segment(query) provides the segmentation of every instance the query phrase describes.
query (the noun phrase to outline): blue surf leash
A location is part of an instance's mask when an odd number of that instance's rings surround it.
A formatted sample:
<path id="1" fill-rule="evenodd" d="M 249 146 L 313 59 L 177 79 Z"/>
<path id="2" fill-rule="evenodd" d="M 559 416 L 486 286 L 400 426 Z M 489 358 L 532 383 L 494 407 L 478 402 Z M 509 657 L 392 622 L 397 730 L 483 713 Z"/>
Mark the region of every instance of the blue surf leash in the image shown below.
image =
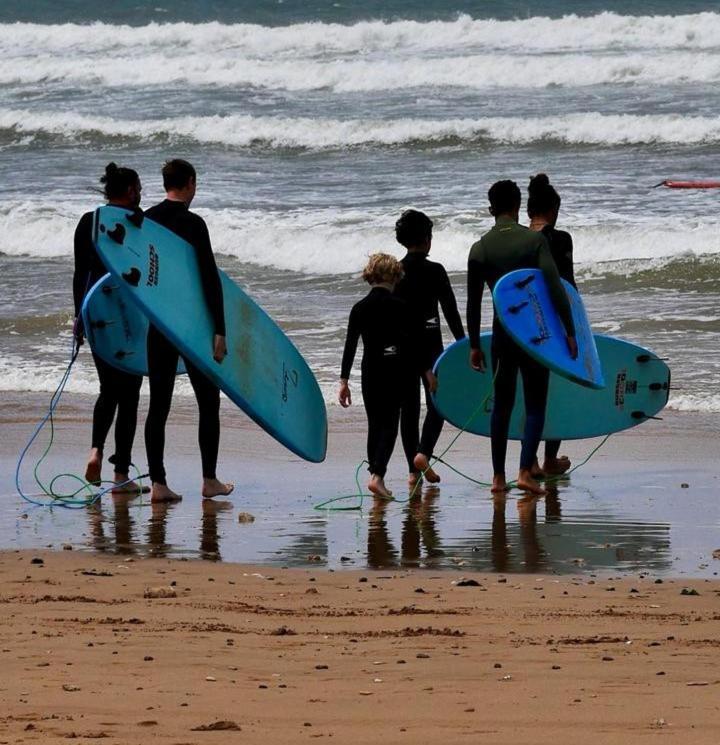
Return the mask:
<path id="1" fill-rule="evenodd" d="M 61 507 L 69 509 L 82 509 L 99 501 L 104 494 L 132 483 L 132 478 L 120 483 L 110 482 L 100 482 L 100 484 L 92 484 L 85 479 L 73 473 L 63 473 L 55 475 L 46 487 L 38 473 L 41 465 L 51 450 L 54 440 L 55 429 L 54 424 L 54 414 L 63 394 L 81 346 L 73 329 L 70 359 L 57 387 L 51 397 L 47 413 L 40 421 L 19 456 L 15 471 L 15 485 L 18 493 L 24 501 L 39 507 Z M 45 450 L 35 464 L 33 470 L 34 479 L 42 493 L 48 499 L 44 500 L 25 493 L 21 485 L 21 474 L 23 462 L 32 446 L 48 423 L 50 427 L 50 438 Z M 75 491 L 68 493 L 61 493 L 55 490 L 56 481 L 63 478 L 70 478 L 81 484 Z M 95 492 L 95 488 L 103 483 L 109 483 L 112 485 Z M 148 474 L 144 474 L 137 477 L 138 482 Z M 86 497 L 78 497 L 82 492 L 88 492 Z"/>

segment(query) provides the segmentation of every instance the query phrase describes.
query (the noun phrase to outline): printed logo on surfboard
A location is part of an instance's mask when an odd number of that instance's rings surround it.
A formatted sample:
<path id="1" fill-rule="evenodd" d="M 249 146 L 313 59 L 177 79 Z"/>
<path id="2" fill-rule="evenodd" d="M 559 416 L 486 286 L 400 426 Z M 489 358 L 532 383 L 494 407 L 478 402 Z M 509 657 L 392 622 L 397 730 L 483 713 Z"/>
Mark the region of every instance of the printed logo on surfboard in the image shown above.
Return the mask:
<path id="1" fill-rule="evenodd" d="M 159 257 L 155 248 L 152 244 L 148 244 L 148 276 L 146 284 L 148 286 L 157 286 L 159 279 Z"/>
<path id="2" fill-rule="evenodd" d="M 282 401 L 286 403 L 289 397 L 288 391 L 292 385 L 293 389 L 298 387 L 299 376 L 297 371 L 293 369 L 288 369 L 283 361 L 282 390 Z"/>
<path id="3" fill-rule="evenodd" d="M 623 408 L 625 400 L 627 372 L 624 368 L 616 375 L 615 394 L 615 406 L 618 408 Z"/>

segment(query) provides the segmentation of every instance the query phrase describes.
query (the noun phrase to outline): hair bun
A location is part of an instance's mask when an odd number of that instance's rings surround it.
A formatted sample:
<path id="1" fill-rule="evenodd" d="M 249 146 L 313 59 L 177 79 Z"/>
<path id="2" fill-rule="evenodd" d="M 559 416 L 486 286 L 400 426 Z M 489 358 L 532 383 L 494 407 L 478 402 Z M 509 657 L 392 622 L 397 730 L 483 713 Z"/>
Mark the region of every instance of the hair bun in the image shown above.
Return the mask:
<path id="1" fill-rule="evenodd" d="M 531 177 L 529 183 L 528 190 L 531 191 L 538 189 L 544 188 L 550 185 L 550 181 L 548 176 L 544 173 L 539 173 L 535 176 Z"/>

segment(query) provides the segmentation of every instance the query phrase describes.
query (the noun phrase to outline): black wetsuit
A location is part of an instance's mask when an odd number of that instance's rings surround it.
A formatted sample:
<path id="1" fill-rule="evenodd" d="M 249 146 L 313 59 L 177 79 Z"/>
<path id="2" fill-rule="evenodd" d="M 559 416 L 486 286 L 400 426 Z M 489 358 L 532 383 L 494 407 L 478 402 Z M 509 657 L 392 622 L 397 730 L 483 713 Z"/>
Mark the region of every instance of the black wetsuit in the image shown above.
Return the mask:
<path id="1" fill-rule="evenodd" d="M 574 335 L 574 326 L 569 302 L 561 284 L 557 267 L 551 255 L 546 237 L 518 224 L 508 217 L 500 217 L 493 228 L 471 247 L 468 263 L 468 291 L 467 324 L 471 348 L 479 349 L 481 302 L 485 282 L 492 290 L 499 279 L 510 271 L 525 268 L 540 268 L 545 276 L 551 297 L 568 333 Z M 491 417 L 491 442 L 493 469 L 496 475 L 504 474 L 509 425 L 515 398 L 518 371 L 522 376 L 526 413 L 526 420 L 520 462 L 520 469 L 530 469 L 534 463 L 544 424 L 549 374 L 547 369 L 527 355 L 508 335 L 494 315 L 492 343 L 492 365 L 494 373 L 494 402 Z"/>
<path id="2" fill-rule="evenodd" d="M 541 231 L 548 241 L 552 256 L 557 266 L 561 278 L 569 282 L 572 286 L 576 287 L 574 275 L 573 252 L 573 243 L 570 234 L 547 225 Z M 561 440 L 550 440 L 545 442 L 545 459 L 556 459 L 560 450 Z"/>
<path id="3" fill-rule="evenodd" d="M 137 425 L 137 413 L 142 377 L 122 372 L 106 362 L 93 352 L 92 354 L 100 384 L 100 391 L 93 410 L 92 447 L 103 451 L 110 427 L 115 418 L 115 453 L 109 459 L 117 473 L 127 474 L 131 463 L 131 452 Z M 73 294 L 78 336 L 84 333 L 80 313 L 83 301 L 88 291 L 107 271 L 92 241 L 93 211 L 82 216 L 76 228 L 74 238 L 74 254 L 75 264 L 73 280 Z"/>
<path id="4" fill-rule="evenodd" d="M 350 314 L 341 368 L 341 379 L 348 379 L 355 356 L 359 339 L 363 340 L 363 354 L 361 366 L 361 388 L 368 421 L 367 454 L 370 473 L 384 477 L 397 437 L 401 409 L 408 404 L 412 388 L 412 382 L 420 370 L 427 370 L 430 366 L 428 359 L 423 357 L 418 340 L 419 331 L 406 303 L 393 295 L 389 289 L 374 286 L 367 296 L 354 305 Z"/>
<path id="5" fill-rule="evenodd" d="M 150 400 L 145 427 L 145 437 L 150 478 L 154 483 L 167 484 L 164 463 L 165 427 L 170 408 L 179 356 L 178 351 L 161 332 L 151 325 L 148 334 L 147 344 Z M 215 334 L 225 336 L 224 306 L 221 283 L 211 246 L 208 230 L 203 219 L 190 211 L 183 202 L 165 200 L 145 212 L 146 216 L 169 229 L 190 243 L 195 248 L 204 295 L 213 320 Z M 199 440 L 204 478 L 215 478 L 220 434 L 219 411 L 220 400 L 218 388 L 205 377 L 189 360 L 183 359 L 197 400 L 199 412 Z M 212 348 L 213 342 L 211 337 L 206 343 Z"/>
<path id="6" fill-rule="evenodd" d="M 428 260 L 426 254 L 419 252 L 409 252 L 402 260 L 405 275 L 396 287 L 395 294 L 407 302 L 410 310 L 422 330 L 421 339 L 425 356 L 432 366 L 443 351 L 443 344 L 439 312 L 440 307 L 455 339 L 464 338 L 464 330 L 453 290 L 443 265 Z M 421 371 L 414 377 L 407 407 L 403 407 L 401 419 L 401 436 L 410 473 L 417 471 L 412 461 L 417 453 L 422 453 L 430 460 L 441 432 L 444 421 L 434 406 L 426 378 Z M 420 384 L 424 387 L 427 410 L 421 435 L 419 431 L 420 399 Z"/>

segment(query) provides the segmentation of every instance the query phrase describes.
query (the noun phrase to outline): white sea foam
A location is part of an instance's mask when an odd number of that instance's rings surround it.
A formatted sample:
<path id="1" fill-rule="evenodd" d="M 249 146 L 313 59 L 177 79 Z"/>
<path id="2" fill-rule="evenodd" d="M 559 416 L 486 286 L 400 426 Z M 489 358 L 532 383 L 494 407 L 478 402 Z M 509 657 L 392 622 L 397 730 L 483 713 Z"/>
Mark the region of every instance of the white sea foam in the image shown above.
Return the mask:
<path id="1" fill-rule="evenodd" d="M 278 211 L 228 208 L 210 210 L 199 207 L 198 211 L 208 222 L 216 252 L 247 264 L 315 275 L 333 275 L 359 271 L 372 251 L 381 250 L 399 253 L 399 248 L 391 236 L 397 210 L 378 209 L 357 211 L 331 209 Z M 567 212 L 562 225 L 573 233 L 578 270 L 589 276 L 599 273 L 632 273 L 660 268 L 679 257 L 693 258 L 699 256 L 720 254 L 720 222 L 712 219 L 679 225 L 676 220 L 663 221 L 635 216 L 625 222 L 595 214 L 591 220 Z M 6 201 L 0 208 L 0 252 L 6 255 L 48 258 L 72 255 L 72 236 L 78 217 L 87 206 L 68 204 L 63 206 Z M 433 254 L 451 271 L 465 271 L 469 246 L 491 225 L 488 215 L 435 215 Z M 607 262 L 618 262 L 616 269 Z"/>
<path id="2" fill-rule="evenodd" d="M 572 145 L 614 146 L 658 144 L 715 144 L 720 142 L 720 118 L 709 116 L 658 115 L 616 115 L 591 112 L 542 117 L 499 117 L 451 119 L 335 119 L 238 115 L 216 116 L 190 116 L 161 119 L 119 119 L 68 112 L 39 112 L 22 109 L 0 109 L 0 136 L 16 145 L 29 143 L 27 139 L 52 136 L 71 143 L 100 139 L 114 139 L 143 142 L 150 141 L 191 142 L 241 148 L 256 147 L 275 148 L 332 149 L 365 146 L 399 146 L 420 143 L 443 143 L 523 145 L 544 142 Z"/>
<path id="3" fill-rule="evenodd" d="M 682 411 L 694 411 L 706 413 L 720 413 L 720 394 L 697 395 L 687 394 L 673 394 L 668 403 L 668 408 L 673 410 Z"/>
<path id="4" fill-rule="evenodd" d="M 265 58 L 391 53 L 434 53 L 444 50 L 460 53 L 470 50 L 495 50 L 553 52 L 571 50 L 636 50 L 661 49 L 718 50 L 720 35 L 720 14 L 707 12 L 687 15 L 633 16 L 603 13 L 588 17 L 570 15 L 555 19 L 540 17 L 504 21 L 472 18 L 464 14 L 452 21 L 366 21 L 348 25 L 315 22 L 273 27 L 249 24 L 189 23 L 150 24 L 140 27 L 102 23 L 45 25 L 24 23 L 0 24 L 0 52 L 4 59 L 15 56 L 111 54 L 130 57 L 132 52 L 153 50 L 169 55 L 181 56 L 230 52 L 238 56 Z"/>
<path id="5" fill-rule="evenodd" d="M 52 84 L 117 87 L 146 86 L 176 86 L 246 88 L 265 88 L 291 91 L 328 90 L 338 93 L 366 92 L 418 88 L 448 89 L 541 88 L 556 86 L 572 88 L 606 84 L 641 84 L 651 86 L 694 83 L 714 83 L 720 81 L 720 53 L 676 51 L 593 54 L 584 52 L 537 55 L 500 53 L 425 57 L 373 57 L 319 60 L 293 59 L 254 59 L 233 53 L 226 55 L 213 51 L 175 58 L 154 50 L 121 58 L 82 56 L 64 58 L 42 53 L 27 57 L 4 59 L 0 72 L 0 86 Z"/>

